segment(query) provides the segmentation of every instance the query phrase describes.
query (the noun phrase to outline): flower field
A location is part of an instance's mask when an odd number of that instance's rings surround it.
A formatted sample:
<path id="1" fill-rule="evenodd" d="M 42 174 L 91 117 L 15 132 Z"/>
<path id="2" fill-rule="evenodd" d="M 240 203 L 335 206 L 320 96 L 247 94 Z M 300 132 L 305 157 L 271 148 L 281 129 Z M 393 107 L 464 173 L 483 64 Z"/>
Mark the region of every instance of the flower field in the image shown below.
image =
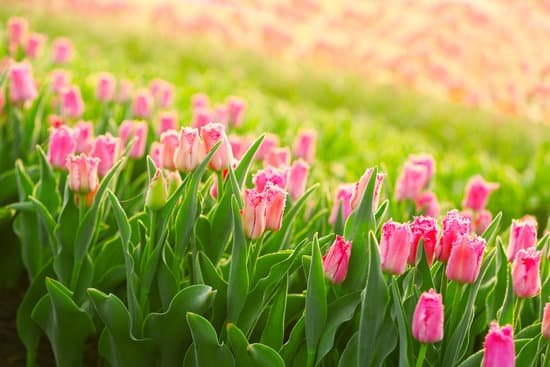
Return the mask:
<path id="1" fill-rule="evenodd" d="M 94 14 L 94 19 L 10 4 L 0 9 L 0 188 L 0 361 L 7 366 L 260 366 L 550 366 L 550 124 L 532 122 L 528 113 L 504 115 L 422 95 L 394 84 L 381 84 L 344 67 L 319 68 L 307 59 L 289 61 L 279 55 L 235 47 L 197 33 L 185 37 L 109 14 Z"/>

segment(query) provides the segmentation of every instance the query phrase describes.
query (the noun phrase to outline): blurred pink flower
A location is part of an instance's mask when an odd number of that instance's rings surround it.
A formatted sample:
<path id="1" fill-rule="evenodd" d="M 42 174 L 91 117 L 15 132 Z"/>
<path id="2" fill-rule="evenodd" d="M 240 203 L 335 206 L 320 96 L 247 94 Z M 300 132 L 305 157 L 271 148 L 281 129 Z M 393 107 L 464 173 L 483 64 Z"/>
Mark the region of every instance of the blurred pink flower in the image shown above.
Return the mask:
<path id="1" fill-rule="evenodd" d="M 67 161 L 66 163 L 69 174 L 68 178 L 70 189 L 74 192 L 83 194 L 96 191 L 99 185 L 98 172 L 99 158 L 91 157 L 85 154 L 73 155 L 75 154 L 71 154 L 67 157 Z"/>
<path id="2" fill-rule="evenodd" d="M 490 183 L 484 180 L 481 176 L 478 175 L 471 178 L 467 183 L 465 197 L 463 203 L 463 207 L 472 209 L 478 211 L 484 209 L 487 203 L 490 193 L 497 189 L 499 185 L 495 183 Z"/>
<path id="3" fill-rule="evenodd" d="M 52 129 L 50 133 L 48 153 L 48 161 L 54 168 L 66 169 L 67 156 L 75 152 L 76 146 L 76 142 L 71 129 L 64 125 L 63 125 L 58 128 Z"/>
<path id="4" fill-rule="evenodd" d="M 344 223 L 352 212 L 351 201 L 355 187 L 355 184 L 343 184 L 338 187 L 336 194 L 335 199 L 331 213 L 329 219 L 330 224 L 334 225 L 337 219 L 338 212 L 341 206 L 342 214 L 342 218 Z"/>
<path id="5" fill-rule="evenodd" d="M 66 117 L 79 118 L 83 114 L 84 108 L 84 103 L 78 86 L 73 85 L 68 87 L 64 88 L 62 92 L 62 102 L 61 111 L 62 115 Z"/>
<path id="6" fill-rule="evenodd" d="M 10 67 L 10 100 L 13 102 L 22 102 L 34 100 L 38 94 L 32 74 L 32 66 L 27 62 L 21 62 L 19 63 L 13 63 Z"/>
<path id="7" fill-rule="evenodd" d="M 67 38 L 63 37 L 59 37 L 54 40 L 53 46 L 52 61 L 57 64 L 63 64 L 68 62 L 72 59 L 73 55 L 73 46 L 71 41 Z"/>
<path id="8" fill-rule="evenodd" d="M 95 140 L 91 155 L 100 159 L 98 171 L 100 177 L 104 177 L 109 171 L 113 166 L 118 159 L 120 154 L 120 147 L 121 143 L 119 138 L 113 136 L 109 133 L 103 135 L 99 135 Z"/>

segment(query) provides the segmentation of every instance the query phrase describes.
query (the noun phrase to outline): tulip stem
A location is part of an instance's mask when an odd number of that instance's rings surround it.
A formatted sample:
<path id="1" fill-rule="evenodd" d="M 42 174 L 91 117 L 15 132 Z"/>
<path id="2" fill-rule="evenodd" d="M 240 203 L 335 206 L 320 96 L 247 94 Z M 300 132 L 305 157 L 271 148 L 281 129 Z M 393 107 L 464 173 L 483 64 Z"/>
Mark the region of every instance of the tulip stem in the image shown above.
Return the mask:
<path id="1" fill-rule="evenodd" d="M 521 327 L 521 319 L 520 321 L 522 310 L 523 310 L 524 300 L 523 298 L 518 298 L 516 301 L 514 313 L 514 329 L 518 331 Z"/>
<path id="2" fill-rule="evenodd" d="M 422 343 L 420 348 L 419 353 L 416 364 L 416 367 L 421 367 L 423 364 L 425 357 L 427 349 L 428 344 Z"/>
<path id="3" fill-rule="evenodd" d="M 546 367 L 550 367 L 550 340 L 547 340 L 547 346 L 544 359 L 543 366 Z"/>
<path id="4" fill-rule="evenodd" d="M 223 172 L 221 171 L 217 171 L 216 174 L 217 180 L 218 196 L 217 194 L 218 200 L 218 201 L 221 200 L 221 199 L 223 195 L 224 184 L 223 177 Z"/>

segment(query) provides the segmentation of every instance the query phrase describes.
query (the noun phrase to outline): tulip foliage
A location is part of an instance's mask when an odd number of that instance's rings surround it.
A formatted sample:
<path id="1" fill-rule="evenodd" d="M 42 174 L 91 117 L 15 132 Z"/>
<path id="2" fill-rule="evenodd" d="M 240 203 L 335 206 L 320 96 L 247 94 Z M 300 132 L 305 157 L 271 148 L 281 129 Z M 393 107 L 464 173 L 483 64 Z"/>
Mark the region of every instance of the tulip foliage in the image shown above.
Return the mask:
<path id="1" fill-rule="evenodd" d="M 514 222 L 508 234 L 501 222 L 502 214 L 493 215 L 485 209 L 490 193 L 498 187 L 476 176 L 469 182 L 463 210 L 452 210 L 441 217 L 435 196 L 429 187 L 435 171 L 433 157 L 412 155 L 395 184 L 395 198 L 386 199 L 383 188 L 389 178 L 376 167 L 368 168 L 356 184 L 340 186 L 331 212 L 318 184 L 308 184 L 309 173 L 315 169 L 315 131 L 302 131 L 293 148 L 281 147 L 275 135 L 263 134 L 247 141 L 225 133 L 242 125 L 246 103 L 236 96 L 212 111 L 206 94 L 195 95 L 191 125 L 180 128 L 176 116 L 169 112 L 156 127 L 152 115 L 171 106 L 173 85 L 156 79 L 149 89 L 138 90 L 132 100 L 115 101 L 114 76 L 101 73 L 95 95 L 99 113 L 94 124 L 79 120 L 84 104 L 78 86 L 36 91 L 27 61 L 12 61 L 0 87 L 6 85 L 6 131 L 10 139 L 1 147 L 14 169 L 2 178 L 16 189 L 9 209 L 15 213 L 13 228 L 18 237 L 29 284 L 17 313 L 17 330 L 27 352 L 27 366 L 35 365 L 40 339 L 47 338 L 58 366 L 82 366 L 85 347 L 92 344 L 106 366 L 376 366 L 550 366 L 550 291 L 549 234 L 537 239 L 537 221 L 529 217 Z M 55 43 L 55 63 L 66 63 L 71 57 L 70 41 L 61 38 Z M 61 113 L 48 129 L 42 123 L 56 105 Z M 17 50 L 22 40 L 12 39 Z"/>

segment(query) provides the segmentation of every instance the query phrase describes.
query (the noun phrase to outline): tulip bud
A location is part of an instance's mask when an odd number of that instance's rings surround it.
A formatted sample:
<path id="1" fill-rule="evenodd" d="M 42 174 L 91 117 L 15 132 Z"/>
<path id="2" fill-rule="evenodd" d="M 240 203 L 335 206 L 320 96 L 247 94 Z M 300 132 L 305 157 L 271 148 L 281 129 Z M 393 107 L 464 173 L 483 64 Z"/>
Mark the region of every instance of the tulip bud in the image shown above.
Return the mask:
<path id="1" fill-rule="evenodd" d="M 268 182 L 278 186 L 284 190 L 286 190 L 288 173 L 287 169 L 277 169 L 272 167 L 268 167 L 264 169 L 257 172 L 253 179 L 255 187 L 258 192 L 263 192 Z"/>
<path id="2" fill-rule="evenodd" d="M 38 93 L 36 87 L 32 74 L 32 68 L 30 64 L 26 62 L 12 64 L 10 68 L 10 100 L 13 102 L 20 102 L 31 101 L 36 98 Z"/>
<path id="3" fill-rule="evenodd" d="M 413 337 L 421 343 L 435 343 L 441 341 L 443 338 L 444 307 L 441 294 L 436 293 L 432 288 L 427 292 L 422 293 L 416 306 L 413 317 L 412 330 Z"/>
<path id="4" fill-rule="evenodd" d="M 289 172 L 288 179 L 288 190 L 292 199 L 296 200 L 304 194 L 306 187 L 309 170 L 309 164 L 302 160 L 296 160 L 292 165 Z"/>
<path id="5" fill-rule="evenodd" d="M 408 223 L 399 224 L 390 220 L 382 226 L 382 237 L 380 243 L 381 266 L 383 271 L 396 275 L 400 275 L 404 273 L 406 269 L 407 261 L 412 242 L 413 237 Z"/>
<path id="6" fill-rule="evenodd" d="M 242 98 L 236 97 L 229 97 L 227 101 L 227 105 L 228 121 L 231 126 L 235 127 L 239 127 L 242 123 L 243 118 L 246 107 L 246 102 Z"/>
<path id="7" fill-rule="evenodd" d="M 149 88 L 150 91 L 155 100 L 155 101 L 159 108 L 168 108 L 172 104 L 174 92 L 174 86 L 170 83 L 164 80 L 158 78 L 151 81 Z"/>
<path id="8" fill-rule="evenodd" d="M 126 146 L 131 137 L 136 139 L 132 148 L 129 154 L 130 157 L 138 159 L 142 157 L 145 153 L 145 151 L 147 140 L 148 127 L 146 122 L 142 121 L 124 120 L 119 128 L 119 137 L 120 137 L 122 146 Z"/>
<path id="9" fill-rule="evenodd" d="M 352 198 L 351 204 L 352 210 L 359 206 L 364 194 L 369 180 L 371 175 L 374 170 L 373 168 L 368 168 L 364 173 L 356 184 Z M 376 177 L 373 195 L 372 210 L 376 210 L 378 207 L 379 198 L 382 185 L 385 178 L 385 173 L 378 173 Z"/>
<path id="10" fill-rule="evenodd" d="M 147 89 L 141 89 L 136 92 L 136 94 L 133 105 L 133 113 L 136 117 L 144 119 L 148 118 L 151 115 L 153 106 L 153 99 L 151 95 Z"/>
<path id="11" fill-rule="evenodd" d="M 79 121 L 76 125 L 73 130 L 73 134 L 76 145 L 75 152 L 78 153 L 84 153 L 88 154 L 91 152 L 93 143 L 93 126 L 91 122 L 83 121 Z"/>
<path id="12" fill-rule="evenodd" d="M 84 108 L 84 103 L 82 99 L 79 87 L 73 85 L 64 89 L 62 93 L 62 105 L 61 109 L 62 115 L 67 117 L 78 118 L 82 115 Z"/>
<path id="13" fill-rule="evenodd" d="M 395 197 L 396 201 L 402 201 L 407 199 L 414 200 L 419 196 L 426 183 L 428 180 L 428 172 L 425 165 L 417 164 L 410 162 L 406 162 L 396 182 Z"/>
<path id="14" fill-rule="evenodd" d="M 176 168 L 174 161 L 174 155 L 175 151 L 178 146 L 179 142 L 178 133 L 174 130 L 170 130 L 161 134 L 160 140 L 162 145 L 160 153 L 160 157 L 161 167 L 170 170 L 175 170 Z"/>
<path id="15" fill-rule="evenodd" d="M 244 208 L 241 213 L 242 215 L 244 231 L 247 237 L 254 240 L 260 237 L 266 229 L 266 199 L 264 194 L 251 189 L 245 189 L 244 194 Z"/>
<path id="16" fill-rule="evenodd" d="M 435 172 L 435 161 L 432 155 L 426 154 L 421 154 L 417 155 L 411 155 L 408 160 L 413 164 L 423 166 L 425 169 L 426 174 L 425 177 L 425 181 L 422 187 L 427 187 L 432 179 Z"/>
<path id="17" fill-rule="evenodd" d="M 517 253 L 522 249 L 527 249 L 536 246 L 537 238 L 537 223 L 534 217 L 526 216 L 519 220 L 513 220 L 511 228 L 508 249 L 508 260 L 513 261 Z"/>
<path id="18" fill-rule="evenodd" d="M 531 248 L 518 250 L 512 266 L 512 283 L 514 291 L 517 297 L 524 298 L 528 298 L 536 296 L 540 293 L 541 286 L 540 269 L 541 252 L 532 247 Z"/>
<path id="19" fill-rule="evenodd" d="M 484 209 L 487 203 L 490 193 L 497 189 L 499 185 L 495 183 L 490 183 L 484 180 L 481 176 L 478 175 L 471 178 L 468 183 L 466 187 L 466 192 L 465 197 L 463 201 L 463 207 L 472 209 L 477 211 Z"/>
<path id="20" fill-rule="evenodd" d="M 351 205 L 351 201 L 356 184 L 343 184 L 338 187 L 334 203 L 329 219 L 329 223 L 333 225 L 335 224 L 340 208 L 342 208 L 342 217 L 344 221 L 348 218 L 352 211 Z"/>
<path id="21" fill-rule="evenodd" d="M 231 163 L 232 163 L 233 159 L 231 148 L 223 125 L 216 123 L 209 123 L 209 124 L 201 128 L 201 135 L 204 141 L 205 147 L 207 151 L 210 151 L 217 142 L 221 140 L 221 144 L 210 160 L 209 165 L 210 168 L 216 171 L 221 171 L 228 168 Z"/>
<path id="22" fill-rule="evenodd" d="M 219 123 L 225 126 L 227 126 L 228 122 L 228 114 L 226 106 L 222 105 L 217 105 L 216 107 L 215 105 L 212 115 L 212 121 L 215 122 Z"/>
<path id="23" fill-rule="evenodd" d="M 421 212 L 425 215 L 433 217 L 437 217 L 440 213 L 440 209 L 438 201 L 436 195 L 430 191 L 426 191 L 419 195 L 415 200 L 416 208 L 417 212 Z"/>
<path id="24" fill-rule="evenodd" d="M 315 157 L 316 144 L 317 134 L 315 130 L 304 130 L 299 133 L 296 139 L 294 145 L 294 153 L 297 158 L 301 158 L 307 162 L 312 163 Z"/>
<path id="25" fill-rule="evenodd" d="M 41 52 L 43 45 L 45 42 L 46 38 L 44 35 L 37 33 L 32 33 L 27 40 L 25 52 L 27 57 L 30 59 L 36 59 L 39 55 Z"/>
<path id="26" fill-rule="evenodd" d="M 492 221 L 493 216 L 491 212 L 485 209 L 480 211 L 479 211 L 475 214 L 477 214 L 474 227 L 475 228 L 475 232 L 480 235 L 483 234 Z"/>
<path id="27" fill-rule="evenodd" d="M 67 156 L 75 152 L 76 144 L 72 131 L 66 126 L 60 126 L 60 127 L 51 131 L 49 140 L 48 157 L 48 161 L 52 166 L 57 168 L 66 169 Z"/>
<path id="28" fill-rule="evenodd" d="M 99 159 L 95 157 L 91 157 L 87 155 L 83 154 L 78 155 L 70 154 L 67 158 L 66 166 L 70 175 L 68 176 L 70 189 L 74 192 L 83 194 L 96 191 L 99 185 L 98 172 Z"/>
<path id="29" fill-rule="evenodd" d="M 279 145 L 279 140 L 277 136 L 272 134 L 266 134 L 256 154 L 256 159 L 259 160 L 265 160 L 270 153 L 275 148 Z"/>
<path id="30" fill-rule="evenodd" d="M 550 339 L 550 302 L 547 302 L 544 308 L 543 317 L 541 328 L 541 333 L 545 338 Z"/>
<path id="31" fill-rule="evenodd" d="M 153 142 L 151 145 L 150 150 L 150 154 L 151 158 L 155 164 L 156 168 L 161 166 L 161 156 L 162 144 L 159 142 Z"/>
<path id="32" fill-rule="evenodd" d="M 290 163 L 290 149 L 287 147 L 276 147 L 271 149 L 267 156 L 265 160 L 266 165 L 271 166 L 276 168 L 287 167 Z"/>
<path id="33" fill-rule="evenodd" d="M 178 146 L 174 154 L 174 162 L 175 166 L 179 171 L 186 172 L 193 171 L 204 159 L 206 154 L 203 142 L 201 140 L 198 129 L 187 127 L 182 129 L 181 129 Z"/>
<path id="34" fill-rule="evenodd" d="M 436 256 L 438 260 L 445 262 L 449 259 L 452 247 L 456 240 L 460 237 L 469 234 L 470 232 L 471 223 L 469 218 L 460 214 L 457 210 L 452 210 L 448 212 L 443 220 L 442 236 L 439 240 L 436 250 Z"/>
<path id="35" fill-rule="evenodd" d="M 479 274 L 484 251 L 486 246 L 486 241 L 481 237 L 464 235 L 456 239 L 452 247 L 446 270 L 446 275 L 448 279 L 463 283 L 471 283 L 475 282 Z"/>
<path id="36" fill-rule="evenodd" d="M 483 362 L 483 367 L 515 367 L 515 350 L 513 336 L 513 329 L 511 325 L 500 327 L 496 322 L 492 322 L 488 333 L 485 338 Z"/>
<path id="37" fill-rule="evenodd" d="M 171 130 L 177 130 L 178 126 L 177 117 L 177 113 L 174 111 L 165 111 L 160 114 L 159 118 L 159 122 L 158 133 L 159 135 L 166 131 Z"/>
<path id="38" fill-rule="evenodd" d="M 73 55 L 73 47 L 71 41 L 67 38 L 61 37 L 54 40 L 53 48 L 52 61 L 58 64 L 63 64 L 69 62 Z"/>
<path id="39" fill-rule="evenodd" d="M 119 103 L 124 103 L 128 102 L 131 98 L 131 95 L 133 88 L 132 82 L 128 80 L 122 80 L 121 82 L 120 80 L 118 87 L 117 96 L 116 98 Z"/>
<path id="40" fill-rule="evenodd" d="M 67 70 L 56 69 L 50 74 L 51 84 L 51 90 L 57 94 L 61 94 L 65 88 L 69 86 L 71 77 L 70 76 L 69 72 L 65 71 Z"/>
<path id="41" fill-rule="evenodd" d="M 168 193 L 167 182 L 160 169 L 157 169 L 153 177 L 150 182 L 145 201 L 147 207 L 155 211 L 161 210 L 164 206 L 168 198 Z"/>
<path id="42" fill-rule="evenodd" d="M 419 216 L 414 218 L 411 228 L 413 235 L 412 247 L 409 253 L 408 262 L 409 264 L 414 266 L 416 261 L 416 256 L 419 240 L 423 239 L 424 252 L 425 252 L 428 264 L 430 267 L 433 261 L 438 232 L 436 221 L 433 217 Z"/>
<path id="43" fill-rule="evenodd" d="M 192 109 L 194 110 L 203 108 L 208 109 L 208 108 L 210 104 L 209 98 L 206 94 L 202 93 L 197 93 L 192 96 Z"/>
<path id="44" fill-rule="evenodd" d="M 100 160 L 98 172 L 100 177 L 104 177 L 113 166 L 118 159 L 120 154 L 120 139 L 113 137 L 110 133 L 106 133 L 108 134 L 98 136 L 95 141 L 92 150 L 92 156 L 99 158 Z"/>
<path id="45" fill-rule="evenodd" d="M 213 122 L 213 117 L 209 110 L 206 108 L 197 108 L 193 110 L 191 126 L 195 128 L 200 129 L 205 126 L 212 122 Z"/>
<path id="46" fill-rule="evenodd" d="M 10 45 L 19 45 L 23 44 L 27 34 L 28 28 L 28 23 L 25 18 L 17 17 L 13 16 L 8 19 L 8 41 Z"/>
<path id="47" fill-rule="evenodd" d="M 326 277 L 334 284 L 341 284 L 345 279 L 347 274 L 351 252 L 352 241 L 347 241 L 341 236 L 337 235 L 335 241 L 323 257 L 323 269 Z"/>
<path id="48" fill-rule="evenodd" d="M 286 194 L 285 190 L 274 184 L 270 182 L 268 182 L 265 188 L 266 208 L 266 228 L 274 231 L 278 231 L 281 227 L 282 219 L 285 207 Z"/>
<path id="49" fill-rule="evenodd" d="M 100 101 L 105 102 L 109 102 L 113 100 L 115 95 L 115 89 L 116 83 L 114 78 L 112 74 L 108 73 L 102 73 L 99 77 L 97 82 L 96 91 L 96 98 Z"/>
<path id="50" fill-rule="evenodd" d="M 167 194 L 169 198 L 178 188 L 181 185 L 182 181 L 180 174 L 176 171 L 165 171 L 164 173 L 166 177 L 167 185 Z"/>
<path id="51" fill-rule="evenodd" d="M 251 141 L 249 137 L 243 137 L 236 135 L 232 134 L 228 136 L 234 158 L 240 160 L 249 148 L 252 142 Z"/>

